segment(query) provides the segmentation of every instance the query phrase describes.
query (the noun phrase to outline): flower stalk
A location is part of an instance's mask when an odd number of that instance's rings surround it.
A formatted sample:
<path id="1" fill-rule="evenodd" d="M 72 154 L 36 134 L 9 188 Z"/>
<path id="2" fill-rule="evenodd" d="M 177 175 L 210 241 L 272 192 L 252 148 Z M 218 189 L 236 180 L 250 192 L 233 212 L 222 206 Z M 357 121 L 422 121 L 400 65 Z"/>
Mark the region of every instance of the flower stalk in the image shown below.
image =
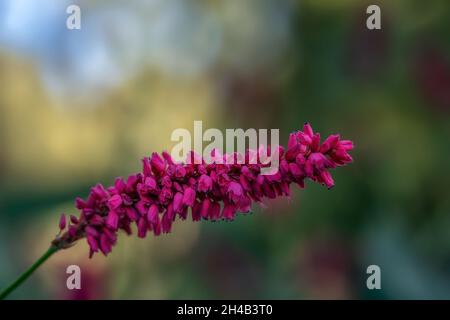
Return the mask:
<path id="1" fill-rule="evenodd" d="M 11 284 L 0 293 L 0 300 L 4 299 L 12 292 L 18 287 L 28 278 L 33 274 L 36 269 L 40 266 L 47 260 L 55 253 L 60 249 L 52 244 L 49 249 L 32 265 L 21 275 Z"/>

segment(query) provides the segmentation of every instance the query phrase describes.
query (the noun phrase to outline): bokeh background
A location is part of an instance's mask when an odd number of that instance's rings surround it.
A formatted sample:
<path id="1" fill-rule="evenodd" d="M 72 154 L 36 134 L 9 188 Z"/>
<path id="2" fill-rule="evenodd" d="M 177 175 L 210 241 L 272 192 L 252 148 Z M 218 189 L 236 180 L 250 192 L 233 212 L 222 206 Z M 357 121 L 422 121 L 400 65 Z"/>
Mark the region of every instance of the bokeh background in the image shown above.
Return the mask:
<path id="1" fill-rule="evenodd" d="M 75 213 L 74 198 L 87 196 L 90 187 L 98 181 L 109 186 L 116 176 L 126 176 L 141 169 L 142 156 L 173 147 L 169 134 L 178 127 L 192 129 L 193 120 L 203 120 L 206 128 L 280 128 L 282 141 L 307 120 L 324 135 L 338 132 L 355 141 L 354 164 L 334 172 L 336 186 L 331 190 L 309 182 L 306 189 L 295 191 L 291 201 L 284 199 L 270 203 L 266 209 L 255 208 L 255 215 L 238 217 L 233 223 L 177 222 L 172 234 L 142 239 L 122 235 L 110 256 L 97 255 L 89 261 L 85 241 L 52 257 L 33 277 L 10 297 L 17 299 L 128 299 L 209 298 L 304 299 L 314 298 L 349 299 L 450 298 L 450 142 L 450 3 L 446 0 L 400 0 L 396 1 L 326 0 L 285 1 L 273 0 L 129 0 L 0 0 L 0 287 L 4 287 L 46 250 L 56 233 L 60 212 Z M 367 5 L 378 4 L 382 10 L 382 30 L 370 31 L 365 28 Z M 65 268 L 72 263 L 82 268 L 82 290 L 67 291 Z M 82 9 L 82 30 L 66 30 L 66 6 L 77 3 Z M 372 264 L 380 265 L 382 290 L 366 289 L 366 267 Z"/>

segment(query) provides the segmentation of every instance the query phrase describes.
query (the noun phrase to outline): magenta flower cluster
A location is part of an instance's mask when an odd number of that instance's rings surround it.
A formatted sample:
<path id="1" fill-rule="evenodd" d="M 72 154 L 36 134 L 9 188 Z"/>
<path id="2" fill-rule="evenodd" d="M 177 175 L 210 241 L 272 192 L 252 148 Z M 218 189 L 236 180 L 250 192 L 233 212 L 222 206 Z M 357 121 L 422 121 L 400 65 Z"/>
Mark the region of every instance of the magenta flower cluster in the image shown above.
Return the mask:
<path id="1" fill-rule="evenodd" d="M 60 233 L 52 243 L 59 248 L 69 247 L 77 240 L 85 237 L 90 248 L 90 256 L 100 251 L 106 256 L 117 242 L 117 234 L 120 229 L 128 234 L 132 233 L 132 224 L 136 224 L 138 237 L 144 238 L 150 231 L 156 236 L 162 233 L 169 233 L 177 216 L 183 220 L 187 219 L 189 210 L 193 221 L 205 220 L 233 220 L 237 212 L 246 213 L 250 211 L 253 202 L 261 202 L 263 198 L 273 198 L 290 195 L 290 186 L 293 182 L 303 188 L 305 179 L 309 178 L 330 188 L 335 184 L 328 170 L 351 162 L 352 158 L 347 152 L 353 148 L 353 143 L 348 140 L 341 140 L 339 135 L 330 135 L 324 142 L 320 144 L 320 133 L 315 133 L 309 124 L 305 124 L 302 131 L 297 131 L 290 134 L 287 148 L 279 147 L 277 155 L 279 159 L 279 171 L 273 174 L 261 175 L 261 168 L 267 165 L 259 161 L 249 161 L 254 155 L 261 156 L 261 151 L 247 150 L 243 163 L 226 164 L 214 163 L 208 164 L 202 159 L 199 164 L 189 164 L 175 163 L 167 152 L 157 153 L 143 159 L 143 171 L 130 176 L 126 179 L 117 178 L 113 186 L 105 189 L 100 183 L 92 188 L 87 200 L 76 198 L 76 206 L 81 212 L 79 217 L 71 215 L 70 222 L 66 224 L 66 216 L 62 215 L 59 223 Z M 236 160 L 242 155 L 233 154 Z M 270 147 L 262 152 L 270 153 Z M 223 155 L 225 159 L 231 155 Z"/>

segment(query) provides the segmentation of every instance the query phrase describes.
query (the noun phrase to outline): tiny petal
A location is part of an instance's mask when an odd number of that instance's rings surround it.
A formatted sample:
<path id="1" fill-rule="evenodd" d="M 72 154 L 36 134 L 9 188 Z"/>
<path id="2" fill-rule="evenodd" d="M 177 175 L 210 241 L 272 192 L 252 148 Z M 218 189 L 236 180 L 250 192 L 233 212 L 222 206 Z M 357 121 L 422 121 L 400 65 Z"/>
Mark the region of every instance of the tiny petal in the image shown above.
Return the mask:
<path id="1" fill-rule="evenodd" d="M 102 225 L 104 224 L 104 220 L 101 216 L 97 215 L 93 215 L 90 219 L 89 222 L 90 224 L 95 226 L 96 225 Z"/>
<path id="2" fill-rule="evenodd" d="M 284 195 L 289 196 L 290 196 L 290 193 L 289 184 L 283 181 L 280 185 L 280 186 L 282 190 Z"/>
<path id="3" fill-rule="evenodd" d="M 334 186 L 334 181 L 331 175 L 328 171 L 322 171 L 320 174 L 321 179 L 329 189 L 330 188 Z"/>
<path id="4" fill-rule="evenodd" d="M 225 204 L 223 209 L 222 216 L 224 219 L 229 220 L 233 220 L 235 216 L 236 211 L 236 207 L 233 205 L 229 204 Z"/>
<path id="5" fill-rule="evenodd" d="M 64 230 L 66 226 L 66 218 L 65 214 L 61 214 L 59 222 L 59 228 L 60 230 Z"/>
<path id="6" fill-rule="evenodd" d="M 166 151 L 164 151 L 163 150 L 162 155 L 165 160 L 169 165 L 174 164 L 174 161 L 170 154 Z"/>
<path id="7" fill-rule="evenodd" d="M 154 204 L 152 205 L 151 205 L 148 211 L 147 216 L 147 221 L 152 224 L 157 224 L 159 220 L 159 215 L 158 217 L 159 212 L 158 207 Z"/>
<path id="8" fill-rule="evenodd" d="M 86 234 L 89 235 L 90 235 L 97 238 L 98 236 L 99 238 L 100 234 L 95 228 L 91 226 L 87 226 L 85 230 L 86 230 Z"/>
<path id="9" fill-rule="evenodd" d="M 192 208 L 192 220 L 195 221 L 199 221 L 201 217 L 201 203 L 197 201 L 196 201 L 193 207 Z"/>
<path id="10" fill-rule="evenodd" d="M 127 207 L 125 210 L 127 217 L 132 221 L 136 221 L 138 218 L 138 214 L 136 210 L 132 207 Z"/>
<path id="11" fill-rule="evenodd" d="M 178 214 L 182 220 L 186 220 L 188 211 L 188 207 L 183 207 L 179 213 L 178 211 Z"/>
<path id="12" fill-rule="evenodd" d="M 244 190 L 249 191 L 251 191 L 251 187 L 249 182 L 247 178 L 243 175 L 241 175 L 240 178 L 240 183 Z"/>
<path id="13" fill-rule="evenodd" d="M 146 219 L 142 217 L 139 221 L 138 224 L 138 237 L 141 238 L 145 238 L 147 233 L 148 227 Z"/>
<path id="14" fill-rule="evenodd" d="M 240 212 L 246 213 L 250 212 L 251 208 L 251 199 L 248 197 L 244 196 L 243 198 L 242 196 L 238 204 L 238 208 Z"/>
<path id="15" fill-rule="evenodd" d="M 105 189 L 102 184 L 98 184 L 92 188 L 91 189 L 92 194 L 98 198 L 99 199 L 104 200 L 102 199 L 107 199 L 109 195 Z"/>
<path id="16" fill-rule="evenodd" d="M 111 210 L 115 210 L 119 207 L 120 207 L 122 203 L 122 199 L 120 195 L 113 195 L 108 201 L 108 205 Z"/>
<path id="17" fill-rule="evenodd" d="M 339 140 L 338 147 L 343 149 L 344 150 L 348 151 L 353 149 L 354 147 L 354 145 L 352 141 L 348 140 L 341 140 L 340 142 Z"/>
<path id="18" fill-rule="evenodd" d="M 126 187 L 126 191 L 128 192 L 132 192 L 135 188 L 139 180 L 139 176 L 137 175 L 130 175 L 127 179 Z"/>
<path id="19" fill-rule="evenodd" d="M 243 194 L 243 190 L 241 185 L 238 183 L 233 181 L 229 184 L 227 193 L 228 193 L 230 200 L 234 202 L 234 203 L 238 203 L 241 198 Z"/>
<path id="20" fill-rule="evenodd" d="M 288 145 L 287 144 L 288 149 L 291 149 L 297 146 L 298 144 L 297 138 L 295 133 L 291 133 L 289 136 Z"/>
<path id="21" fill-rule="evenodd" d="M 150 161 L 152 172 L 156 175 L 160 175 L 165 169 L 165 164 L 163 160 L 159 155 L 158 153 L 154 152 L 151 157 Z"/>
<path id="22" fill-rule="evenodd" d="M 105 256 L 110 252 L 112 247 L 110 242 L 105 234 L 102 234 L 100 238 L 100 249 Z"/>
<path id="23" fill-rule="evenodd" d="M 212 220 L 216 220 L 220 219 L 220 212 L 221 214 L 220 208 L 220 204 L 217 202 L 211 202 L 209 210 L 209 219 Z"/>
<path id="24" fill-rule="evenodd" d="M 293 162 L 289 164 L 289 170 L 294 177 L 297 177 L 302 175 L 302 172 L 300 168 L 296 163 Z"/>
<path id="25" fill-rule="evenodd" d="M 310 124 L 309 123 L 305 123 L 303 127 L 303 133 L 307 135 L 311 138 L 312 138 L 314 134 L 313 131 L 313 130 Z"/>
<path id="26" fill-rule="evenodd" d="M 298 132 L 297 136 L 299 140 L 299 141 L 302 145 L 306 145 L 307 146 L 311 145 L 312 141 L 312 140 L 311 136 L 307 134 L 302 132 Z"/>
<path id="27" fill-rule="evenodd" d="M 109 240 L 110 243 L 113 244 L 116 242 L 117 238 L 116 233 L 105 227 L 101 229 L 104 235 L 105 234 Z"/>
<path id="28" fill-rule="evenodd" d="M 339 135 L 330 135 L 322 144 L 320 147 L 319 151 L 324 154 L 325 154 L 331 150 L 333 148 L 335 148 L 339 140 Z"/>
<path id="29" fill-rule="evenodd" d="M 176 214 L 177 213 L 182 209 L 183 194 L 179 192 L 177 192 L 174 197 L 173 204 L 173 208 Z"/>
<path id="30" fill-rule="evenodd" d="M 185 190 L 182 201 L 183 205 L 190 207 L 193 207 L 195 200 L 196 195 L 195 190 L 189 187 Z"/>
<path id="31" fill-rule="evenodd" d="M 78 197 L 77 197 L 75 201 L 75 205 L 77 209 L 83 209 L 87 207 L 87 203 L 82 199 Z"/>
<path id="32" fill-rule="evenodd" d="M 162 187 L 163 186 L 167 188 L 170 188 L 172 186 L 172 182 L 169 176 L 165 175 L 167 176 L 164 176 L 161 180 Z"/>
<path id="33" fill-rule="evenodd" d="M 208 219 L 209 216 L 210 218 L 210 213 L 211 201 L 207 198 L 203 200 L 201 204 L 200 214 L 204 219 Z"/>
<path id="34" fill-rule="evenodd" d="M 143 169 L 143 173 L 145 177 L 150 176 L 152 173 L 151 168 L 150 161 L 148 157 L 144 157 L 146 158 L 142 159 Z"/>
<path id="35" fill-rule="evenodd" d="M 125 191 L 126 187 L 126 185 L 122 178 L 116 178 L 115 182 L 114 187 L 117 191 L 117 192 L 121 193 Z"/>
<path id="36" fill-rule="evenodd" d="M 165 233 L 169 233 L 171 230 L 173 219 L 171 219 L 170 215 L 167 210 L 167 212 L 163 214 L 162 218 L 161 223 L 162 232 Z"/>
<path id="37" fill-rule="evenodd" d="M 200 176 L 198 183 L 198 191 L 203 192 L 207 192 L 211 190 L 212 186 L 212 180 L 208 175 L 204 174 Z"/>
<path id="38" fill-rule="evenodd" d="M 174 176 L 175 178 L 180 179 L 184 178 L 186 175 L 186 169 L 181 165 L 175 165 L 175 169 Z"/>
<path id="39" fill-rule="evenodd" d="M 95 252 L 98 252 L 99 246 L 98 242 L 95 237 L 94 237 L 91 235 L 87 235 L 87 239 L 88 245 L 89 245 L 91 250 Z"/>
<path id="40" fill-rule="evenodd" d="M 167 208 L 166 214 L 168 219 L 171 219 L 169 220 L 174 221 L 175 217 L 175 213 L 173 209 L 173 204 L 169 204 Z"/>
<path id="41" fill-rule="evenodd" d="M 320 135 L 321 134 L 317 133 L 313 135 L 312 142 L 310 146 L 311 150 L 315 152 L 319 150 L 320 142 Z"/>
<path id="42" fill-rule="evenodd" d="M 116 211 L 110 210 L 107 217 L 106 224 L 113 229 L 116 230 L 118 227 L 119 216 Z"/>
<path id="43" fill-rule="evenodd" d="M 161 226 L 161 222 L 159 220 L 159 218 L 157 223 L 153 225 L 153 232 L 155 236 L 156 236 L 160 235 L 162 230 Z"/>

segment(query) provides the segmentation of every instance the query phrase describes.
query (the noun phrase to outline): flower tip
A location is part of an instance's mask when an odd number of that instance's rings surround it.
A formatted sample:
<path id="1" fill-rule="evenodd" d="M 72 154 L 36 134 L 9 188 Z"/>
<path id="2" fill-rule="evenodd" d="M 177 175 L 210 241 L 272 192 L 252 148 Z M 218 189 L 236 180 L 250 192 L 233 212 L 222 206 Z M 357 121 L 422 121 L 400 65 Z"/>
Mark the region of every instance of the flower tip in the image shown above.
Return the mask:
<path id="1" fill-rule="evenodd" d="M 59 228 L 60 230 L 64 230 L 66 226 L 66 217 L 64 213 L 62 214 L 61 215 L 59 222 Z"/>
<path id="2" fill-rule="evenodd" d="M 314 132 L 309 122 L 306 122 L 303 127 L 303 133 L 307 135 L 312 138 L 314 134 Z"/>

